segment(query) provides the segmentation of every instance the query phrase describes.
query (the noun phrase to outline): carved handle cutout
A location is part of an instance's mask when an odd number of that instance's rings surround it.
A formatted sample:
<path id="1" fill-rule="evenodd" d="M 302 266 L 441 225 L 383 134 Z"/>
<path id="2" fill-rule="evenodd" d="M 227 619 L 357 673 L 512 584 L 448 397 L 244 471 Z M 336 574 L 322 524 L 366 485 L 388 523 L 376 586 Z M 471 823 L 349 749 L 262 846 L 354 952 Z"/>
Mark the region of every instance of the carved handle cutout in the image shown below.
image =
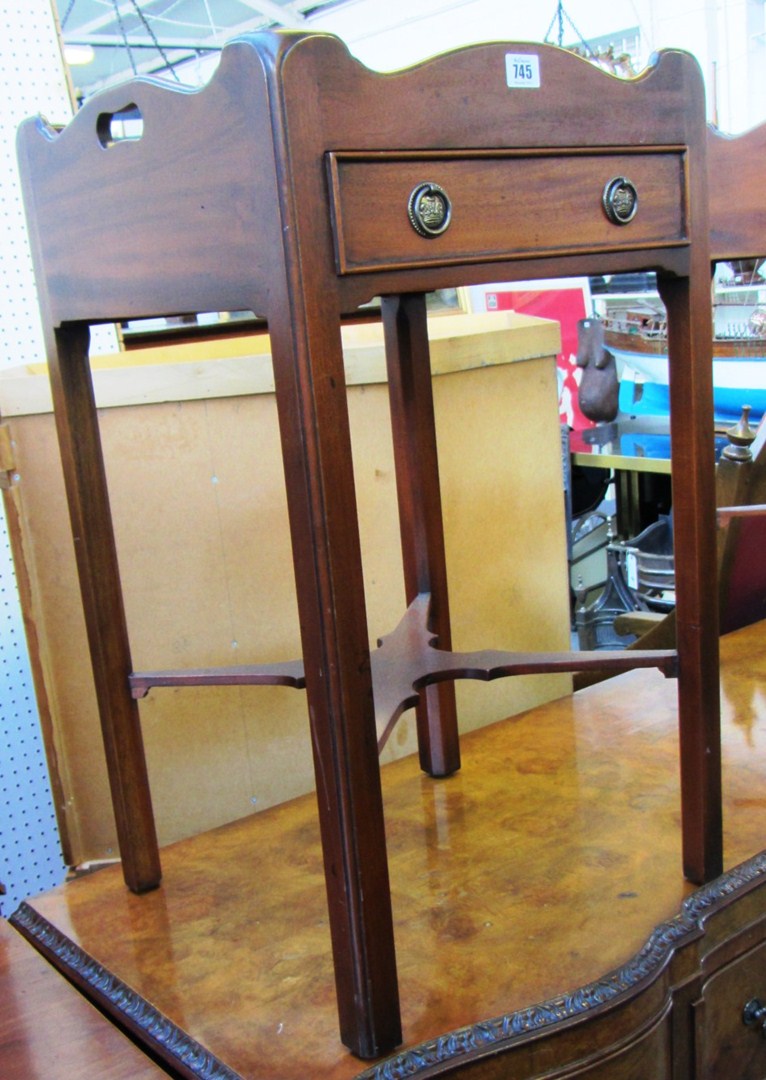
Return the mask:
<path id="1" fill-rule="evenodd" d="M 112 113 L 100 113 L 97 120 L 97 134 L 101 146 L 106 149 L 122 142 L 138 141 L 142 138 L 144 127 L 143 117 L 139 108 L 135 103 L 129 103 L 124 108 Z"/>

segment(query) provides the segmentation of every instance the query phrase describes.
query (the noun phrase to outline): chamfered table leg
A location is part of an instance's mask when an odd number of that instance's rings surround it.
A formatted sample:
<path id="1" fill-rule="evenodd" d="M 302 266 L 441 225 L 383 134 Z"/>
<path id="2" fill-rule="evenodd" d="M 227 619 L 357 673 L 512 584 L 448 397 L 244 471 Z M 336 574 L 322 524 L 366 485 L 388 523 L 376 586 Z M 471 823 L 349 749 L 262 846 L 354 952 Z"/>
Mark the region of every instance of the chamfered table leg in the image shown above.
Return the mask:
<path id="1" fill-rule="evenodd" d="M 269 321 L 285 472 L 314 762 L 342 1042 L 361 1058 L 372 1058 L 393 1049 L 402 1040 L 388 868 L 361 561 L 343 361 L 339 326 L 300 323 L 288 317 Z"/>
<path id="2" fill-rule="evenodd" d="M 658 277 L 660 292 L 667 309 L 671 361 L 670 387 L 677 637 L 683 865 L 686 877 L 697 884 L 718 877 L 723 868 L 718 617 L 717 591 L 709 585 L 717 578 L 711 332 L 707 276 L 701 272 L 695 279 Z M 693 289 L 701 293 L 693 300 Z"/>
<path id="3" fill-rule="evenodd" d="M 404 575 L 407 602 L 411 603 L 420 592 L 431 595 L 431 629 L 437 634 L 439 647 L 451 649 L 451 634 L 447 576 L 425 299 L 424 294 L 405 294 L 383 297 L 382 303 Z M 421 768 L 433 776 L 449 775 L 461 767 L 454 683 L 450 681 L 426 686 L 416 707 Z"/>
<path id="4" fill-rule="evenodd" d="M 124 878 L 130 889 L 138 893 L 157 887 L 162 876 L 138 708 L 129 691 L 128 678 L 132 668 L 105 472 L 88 359 L 89 332 L 86 324 L 71 324 L 57 330 L 49 355 L 51 385 L 93 673 Z"/>

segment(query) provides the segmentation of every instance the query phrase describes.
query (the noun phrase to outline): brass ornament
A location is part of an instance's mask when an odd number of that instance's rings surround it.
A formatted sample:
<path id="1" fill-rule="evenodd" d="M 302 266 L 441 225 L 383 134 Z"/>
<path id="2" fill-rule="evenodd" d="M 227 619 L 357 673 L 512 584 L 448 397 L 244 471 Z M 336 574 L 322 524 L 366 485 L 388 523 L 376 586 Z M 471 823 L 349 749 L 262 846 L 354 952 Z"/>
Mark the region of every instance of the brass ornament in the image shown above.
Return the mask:
<path id="1" fill-rule="evenodd" d="M 602 197 L 602 205 L 608 219 L 616 225 L 626 225 L 634 218 L 638 208 L 638 193 L 633 183 L 624 176 L 618 176 L 610 180 L 605 186 Z"/>
<path id="2" fill-rule="evenodd" d="M 452 211 L 450 200 L 445 190 L 434 182 L 423 182 L 415 187 L 409 197 L 407 210 L 409 221 L 417 233 L 423 237 L 432 238 L 443 234 L 450 224 Z"/>

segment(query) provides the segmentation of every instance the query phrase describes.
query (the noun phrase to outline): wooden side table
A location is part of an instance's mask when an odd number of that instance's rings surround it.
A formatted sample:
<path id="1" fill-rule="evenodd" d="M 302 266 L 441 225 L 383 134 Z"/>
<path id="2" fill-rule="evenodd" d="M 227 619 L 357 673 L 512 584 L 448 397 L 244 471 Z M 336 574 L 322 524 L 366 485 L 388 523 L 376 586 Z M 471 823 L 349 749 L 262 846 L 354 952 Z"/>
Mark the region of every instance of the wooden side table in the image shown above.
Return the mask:
<path id="1" fill-rule="evenodd" d="M 126 881 L 138 893 L 159 884 L 160 868 L 136 700 L 157 682 L 305 682 L 311 724 L 342 1039 L 358 1056 L 375 1056 L 400 1041 L 399 1005 L 375 726 L 385 732 L 403 709 L 417 705 L 422 767 L 436 777 L 460 766 L 452 680 L 538 671 L 655 666 L 679 677 L 684 871 L 697 882 L 721 872 L 721 830 L 711 391 L 708 246 L 704 93 L 699 69 L 688 54 L 666 52 L 651 71 L 631 83 L 612 78 L 572 55 L 548 46 L 496 45 L 465 49 L 395 76 L 374 75 L 355 62 L 336 38 L 288 33 L 245 36 L 226 47 L 214 80 L 201 92 L 175 91 L 141 79 L 98 95 L 61 134 L 34 120 L 20 129 L 20 158 L 49 353 L 51 381 L 99 705 Z M 679 485 L 674 506 L 678 561 L 678 653 L 520 654 L 452 653 L 424 303 L 426 291 L 465 283 L 655 268 L 669 316 L 673 455 Z M 88 364 L 89 323 L 202 310 L 251 310 L 267 319 L 271 338 L 303 648 L 299 662 L 214 672 L 135 673 L 132 666 Z M 340 317 L 375 295 L 382 296 L 408 611 L 371 658 L 368 641 L 340 336 Z M 125 118 L 142 121 L 136 137 L 124 137 Z"/>

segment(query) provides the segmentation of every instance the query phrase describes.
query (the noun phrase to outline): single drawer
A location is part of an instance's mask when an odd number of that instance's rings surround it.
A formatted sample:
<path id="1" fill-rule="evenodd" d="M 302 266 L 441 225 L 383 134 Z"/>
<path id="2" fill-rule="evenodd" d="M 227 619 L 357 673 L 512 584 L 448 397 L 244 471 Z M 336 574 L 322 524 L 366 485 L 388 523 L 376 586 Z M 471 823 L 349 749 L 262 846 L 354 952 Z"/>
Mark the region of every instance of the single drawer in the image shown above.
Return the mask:
<path id="1" fill-rule="evenodd" d="M 677 246 L 687 243 L 685 151 L 681 147 L 626 151 L 513 151 L 419 154 L 362 154 L 335 152 L 328 155 L 337 268 L 340 274 L 573 254 Z M 633 215 L 619 197 L 625 195 L 625 179 L 638 197 Z M 603 202 L 610 185 L 617 190 L 616 211 L 610 212 Z M 428 218 L 429 200 L 435 213 Z"/>
<path id="2" fill-rule="evenodd" d="M 757 1013 L 766 1000 L 766 943 L 762 942 L 712 975 L 704 984 L 701 997 L 694 1006 L 698 1080 L 719 1080 L 722 1076 L 738 1080 L 763 1080 L 766 1072 L 766 1015 L 747 1023 L 746 1006 L 750 1004 L 750 1012 Z"/>

